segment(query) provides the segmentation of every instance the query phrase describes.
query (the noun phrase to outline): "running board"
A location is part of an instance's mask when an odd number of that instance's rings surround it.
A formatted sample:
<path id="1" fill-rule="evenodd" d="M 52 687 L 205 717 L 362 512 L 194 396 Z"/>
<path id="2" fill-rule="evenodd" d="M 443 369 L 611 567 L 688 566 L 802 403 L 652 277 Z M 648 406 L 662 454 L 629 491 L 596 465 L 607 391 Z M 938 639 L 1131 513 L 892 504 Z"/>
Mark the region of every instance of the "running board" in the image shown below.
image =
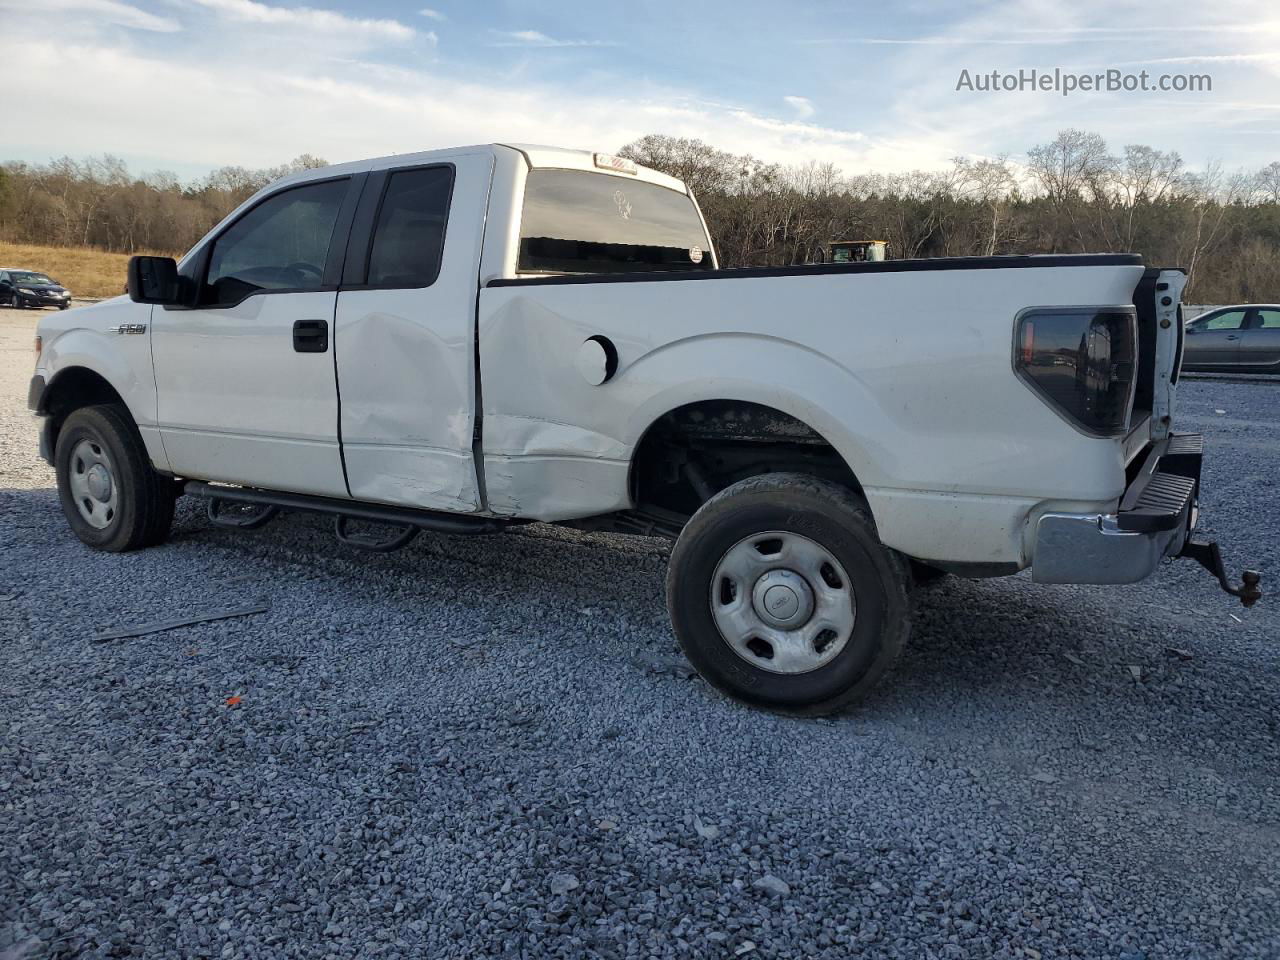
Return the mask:
<path id="1" fill-rule="evenodd" d="M 283 510 L 325 514 L 355 520 L 409 527 L 453 535 L 477 535 L 501 532 L 516 521 L 430 511 L 311 495 L 216 485 L 201 481 L 187 481 L 184 486 L 185 493 L 213 500 L 273 507 Z"/>

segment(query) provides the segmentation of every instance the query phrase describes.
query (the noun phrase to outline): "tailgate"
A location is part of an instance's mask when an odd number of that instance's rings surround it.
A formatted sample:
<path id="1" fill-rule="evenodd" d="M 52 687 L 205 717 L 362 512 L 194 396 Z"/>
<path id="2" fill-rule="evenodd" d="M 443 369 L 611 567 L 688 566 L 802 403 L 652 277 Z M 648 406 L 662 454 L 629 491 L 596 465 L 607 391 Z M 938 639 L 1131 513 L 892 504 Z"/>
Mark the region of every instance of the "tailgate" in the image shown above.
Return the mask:
<path id="1" fill-rule="evenodd" d="M 1134 291 L 1133 299 L 1138 321 L 1138 367 L 1130 432 L 1125 441 L 1126 462 L 1132 461 L 1153 441 L 1164 440 L 1169 434 L 1173 423 L 1174 403 L 1183 343 L 1180 302 L 1187 275 L 1180 268 L 1146 268 Z"/>

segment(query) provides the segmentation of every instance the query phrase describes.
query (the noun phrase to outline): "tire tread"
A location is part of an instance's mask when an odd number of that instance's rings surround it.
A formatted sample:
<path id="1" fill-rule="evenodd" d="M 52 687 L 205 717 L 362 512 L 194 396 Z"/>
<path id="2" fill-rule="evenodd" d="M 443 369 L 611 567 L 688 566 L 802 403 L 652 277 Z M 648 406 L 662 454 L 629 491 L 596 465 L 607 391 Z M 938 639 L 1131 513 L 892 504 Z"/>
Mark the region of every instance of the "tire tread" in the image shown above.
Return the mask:
<path id="1" fill-rule="evenodd" d="M 880 579 L 885 588 L 888 612 L 882 637 L 881 653 L 857 681 L 839 693 L 819 701 L 796 706 L 781 707 L 770 704 L 765 706 L 774 712 L 803 716 L 818 716 L 838 712 L 862 698 L 895 661 L 907 641 L 911 627 L 908 594 L 912 579 L 908 558 L 880 543 L 868 504 L 855 490 L 812 475 L 790 472 L 778 472 L 746 478 L 719 492 L 704 503 L 687 525 L 672 554 L 665 591 L 669 608 L 674 609 L 686 533 L 692 538 L 723 515 L 738 509 L 745 499 L 763 497 L 776 501 L 794 498 L 805 501 L 807 506 L 835 507 L 844 523 L 863 527 L 870 539 L 880 546 L 877 556 L 885 565 Z M 736 691 L 721 684 L 715 685 L 736 699 L 744 699 Z"/>
<path id="2" fill-rule="evenodd" d="M 133 497 L 132 509 L 124 512 L 129 524 L 124 524 L 107 540 L 89 545 L 111 552 L 126 552 L 163 543 L 169 536 L 175 509 L 175 490 L 171 479 L 157 473 L 151 466 L 141 435 L 126 408 L 119 404 L 102 404 L 80 408 L 69 415 L 62 429 L 64 433 L 79 418 L 110 437 L 125 457 L 123 476 L 117 480 L 123 484 L 128 477 L 134 480 L 132 487 L 122 490 L 122 496 Z"/>

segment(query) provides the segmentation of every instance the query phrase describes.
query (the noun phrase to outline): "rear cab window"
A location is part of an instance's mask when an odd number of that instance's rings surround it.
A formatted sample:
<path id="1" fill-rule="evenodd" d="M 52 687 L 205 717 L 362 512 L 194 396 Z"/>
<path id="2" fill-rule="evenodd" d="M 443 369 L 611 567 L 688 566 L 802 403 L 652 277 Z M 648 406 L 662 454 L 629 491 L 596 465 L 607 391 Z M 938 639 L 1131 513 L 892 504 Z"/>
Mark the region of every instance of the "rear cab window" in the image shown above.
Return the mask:
<path id="1" fill-rule="evenodd" d="M 415 288 L 428 286 L 435 282 L 440 270 L 453 181 L 453 168 L 449 165 L 394 171 L 390 176 L 380 204 L 370 249 L 367 282 L 369 287 Z"/>
<path id="2" fill-rule="evenodd" d="M 660 185 L 605 173 L 560 169 L 534 169 L 527 174 L 517 267 L 520 273 L 559 274 L 593 274 L 649 271 L 704 270 L 712 268 L 708 237 L 693 200 L 686 194 Z"/>

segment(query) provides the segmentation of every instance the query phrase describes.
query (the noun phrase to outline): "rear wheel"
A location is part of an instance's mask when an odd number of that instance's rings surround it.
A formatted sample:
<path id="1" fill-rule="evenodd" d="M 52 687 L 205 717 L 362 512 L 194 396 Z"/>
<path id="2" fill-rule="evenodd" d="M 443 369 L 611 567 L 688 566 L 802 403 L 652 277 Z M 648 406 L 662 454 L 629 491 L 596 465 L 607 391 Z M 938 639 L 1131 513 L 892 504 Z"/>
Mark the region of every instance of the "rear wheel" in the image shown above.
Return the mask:
<path id="1" fill-rule="evenodd" d="M 68 416 L 59 433 L 54 458 L 61 506 L 70 526 L 81 540 L 92 547 L 111 552 L 121 552 L 162 543 L 168 536 L 174 512 L 175 493 L 172 481 L 152 470 L 141 437 L 125 409 L 117 404 L 81 408 Z"/>
<path id="2" fill-rule="evenodd" d="M 668 604 L 677 637 L 690 661 L 708 681 L 731 696 L 757 706 L 791 713 L 820 714 L 837 711 L 861 698 L 896 657 L 909 634 L 908 573 L 904 558 L 880 543 L 865 503 L 847 488 L 803 474 L 769 474 L 740 481 L 709 500 L 686 525 L 672 554 L 667 583 Z"/>

